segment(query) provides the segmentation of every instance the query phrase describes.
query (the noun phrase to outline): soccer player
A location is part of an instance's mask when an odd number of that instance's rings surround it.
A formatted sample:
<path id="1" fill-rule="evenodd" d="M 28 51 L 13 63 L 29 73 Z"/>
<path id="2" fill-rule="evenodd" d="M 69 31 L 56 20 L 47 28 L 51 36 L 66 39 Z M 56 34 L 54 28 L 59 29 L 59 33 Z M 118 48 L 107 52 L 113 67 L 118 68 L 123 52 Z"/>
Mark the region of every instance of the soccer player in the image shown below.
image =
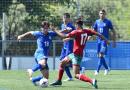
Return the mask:
<path id="1" fill-rule="evenodd" d="M 66 34 L 74 30 L 75 30 L 75 28 L 72 23 L 70 18 L 70 14 L 68 13 L 64 13 L 63 16 L 63 24 L 61 25 L 61 29 L 64 33 L 65 34 Z M 64 39 L 63 38 L 64 42 L 61 53 L 60 57 L 60 61 L 61 60 L 66 56 L 73 52 L 73 40 L 68 40 Z M 69 67 L 73 65 L 70 63 L 71 64 L 65 67 L 65 71 L 68 77 L 66 80 L 63 81 L 72 81 L 73 79 L 71 74 L 70 71 Z"/>
<path id="2" fill-rule="evenodd" d="M 54 86 L 57 85 L 62 85 L 62 78 L 64 71 L 64 67 L 71 62 L 72 62 L 73 66 L 73 70 L 74 72 L 75 78 L 85 82 L 89 82 L 91 84 L 96 88 L 98 88 L 97 84 L 97 80 L 89 78 L 90 77 L 83 75 L 85 74 L 80 74 L 80 65 L 82 58 L 83 54 L 83 50 L 87 41 L 88 36 L 91 35 L 96 35 L 105 40 L 105 38 L 103 36 L 96 32 L 92 30 L 87 29 L 83 29 L 82 26 L 83 26 L 83 22 L 79 20 L 77 20 L 76 23 L 76 30 L 73 31 L 67 34 L 63 34 L 54 29 L 52 30 L 55 32 L 61 37 L 64 38 L 73 38 L 74 40 L 73 53 L 70 54 L 64 58 L 60 64 L 59 72 L 58 77 L 58 79 L 50 85 Z M 106 42 L 108 42 L 107 40 Z"/>
<path id="3" fill-rule="evenodd" d="M 106 16 L 106 11 L 103 9 L 99 11 L 99 19 L 95 21 L 94 25 L 93 26 L 94 30 L 95 30 L 99 33 L 103 35 L 105 38 L 109 39 L 109 32 L 111 29 L 113 36 L 112 34 L 113 43 L 113 47 L 117 46 L 116 45 L 115 41 L 116 39 L 115 30 L 113 28 L 112 22 L 104 16 Z M 106 68 L 105 69 L 104 75 L 107 75 L 109 70 L 109 68 L 105 60 L 105 56 L 107 53 L 107 46 L 106 42 L 99 37 L 97 38 L 98 48 L 97 50 L 99 59 L 97 70 L 95 71 L 95 75 L 98 75 L 100 69 L 102 65 Z"/>
<path id="4" fill-rule="evenodd" d="M 30 31 L 18 36 L 18 38 L 16 39 L 20 40 L 26 36 L 30 36 L 29 35 L 36 37 L 37 41 L 37 48 L 34 55 L 36 63 L 37 63 L 32 69 L 28 69 L 27 71 L 29 76 L 29 78 L 35 86 L 36 84 L 36 82 L 43 78 L 43 77 L 47 79 L 49 78 L 49 70 L 47 62 L 49 49 L 50 45 L 52 41 L 52 37 L 57 35 L 56 34 L 56 33 L 51 31 L 47 31 L 49 30 L 49 27 L 50 25 L 48 21 L 44 21 L 43 20 L 42 25 L 41 31 Z M 32 77 L 32 75 L 35 71 L 39 70 L 40 70 L 42 74 L 42 75 L 36 77 Z"/>

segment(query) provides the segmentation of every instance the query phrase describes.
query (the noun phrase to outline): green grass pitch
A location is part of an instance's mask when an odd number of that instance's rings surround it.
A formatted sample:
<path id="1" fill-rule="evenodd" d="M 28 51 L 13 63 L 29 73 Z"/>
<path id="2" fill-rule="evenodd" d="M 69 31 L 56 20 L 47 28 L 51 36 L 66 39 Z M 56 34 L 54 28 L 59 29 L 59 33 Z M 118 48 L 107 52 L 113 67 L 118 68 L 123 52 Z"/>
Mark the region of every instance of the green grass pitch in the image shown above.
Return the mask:
<path id="1" fill-rule="evenodd" d="M 2 71 L 1 69 L 0 74 L 0 90 L 94 90 L 94 88 L 88 83 L 84 82 L 74 79 L 74 81 L 66 82 L 61 82 L 63 83 L 62 86 L 55 87 L 49 86 L 46 88 L 37 87 L 35 86 L 30 82 L 26 73 L 26 71 L 21 70 L 17 71 L 19 70 L 13 70 L 7 71 L 9 70 Z M 130 71 L 128 70 L 111 70 L 111 73 L 110 71 L 109 75 L 104 76 L 103 73 L 105 72 L 101 71 L 98 76 L 94 76 L 94 71 L 92 70 L 88 70 L 84 73 L 87 75 L 92 78 L 96 78 L 98 81 L 98 85 L 99 89 L 97 90 L 130 90 Z M 50 82 L 54 81 L 57 76 L 57 71 L 50 71 L 50 77 L 49 82 Z M 35 76 L 39 74 L 38 72 L 33 75 Z M 63 79 L 67 78 L 66 77 L 66 75 L 64 75 Z"/>

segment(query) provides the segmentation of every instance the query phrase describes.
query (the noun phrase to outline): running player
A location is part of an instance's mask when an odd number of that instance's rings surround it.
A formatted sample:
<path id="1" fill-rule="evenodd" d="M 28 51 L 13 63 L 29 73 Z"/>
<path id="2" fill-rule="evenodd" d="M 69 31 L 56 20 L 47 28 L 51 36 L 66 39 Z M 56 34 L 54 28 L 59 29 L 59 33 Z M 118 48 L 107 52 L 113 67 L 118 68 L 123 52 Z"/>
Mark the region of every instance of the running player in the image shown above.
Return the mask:
<path id="1" fill-rule="evenodd" d="M 62 85 L 62 78 L 64 71 L 64 67 L 72 61 L 74 74 L 76 79 L 78 79 L 85 82 L 89 82 L 91 84 L 96 88 L 98 88 L 97 84 L 97 80 L 89 78 L 90 77 L 83 75 L 85 74 L 80 74 L 80 65 L 82 58 L 83 54 L 83 50 L 87 41 L 88 36 L 91 35 L 96 35 L 100 37 L 105 40 L 105 38 L 103 36 L 96 32 L 92 30 L 87 29 L 83 29 L 82 26 L 83 26 L 83 22 L 79 20 L 77 20 L 76 23 L 76 30 L 73 31 L 67 34 L 63 34 L 54 29 L 52 30 L 55 32 L 61 37 L 64 38 L 73 38 L 74 40 L 74 42 L 73 53 L 70 54 L 64 58 L 60 64 L 59 72 L 58 75 L 58 79 L 50 85 L 54 86 L 58 85 Z M 107 40 L 106 42 L 108 42 Z"/>
<path id="2" fill-rule="evenodd" d="M 50 26 L 49 22 L 45 21 L 42 22 L 42 26 L 41 30 L 43 31 L 30 31 L 18 36 L 18 38 L 16 39 L 20 40 L 26 36 L 32 35 L 30 36 L 35 36 L 37 40 L 37 48 L 34 55 L 36 63 L 37 63 L 32 69 L 28 69 L 27 71 L 29 76 L 29 78 L 35 86 L 36 84 L 36 82 L 43 78 L 43 77 L 47 79 L 49 78 L 49 70 L 47 62 L 49 49 L 50 45 L 52 41 L 52 37 L 57 35 L 55 34 L 57 33 L 55 33 L 51 31 L 47 31 L 49 30 L 49 26 Z M 35 71 L 39 70 L 40 70 L 42 74 L 42 75 L 36 77 L 32 77 L 32 75 Z"/>

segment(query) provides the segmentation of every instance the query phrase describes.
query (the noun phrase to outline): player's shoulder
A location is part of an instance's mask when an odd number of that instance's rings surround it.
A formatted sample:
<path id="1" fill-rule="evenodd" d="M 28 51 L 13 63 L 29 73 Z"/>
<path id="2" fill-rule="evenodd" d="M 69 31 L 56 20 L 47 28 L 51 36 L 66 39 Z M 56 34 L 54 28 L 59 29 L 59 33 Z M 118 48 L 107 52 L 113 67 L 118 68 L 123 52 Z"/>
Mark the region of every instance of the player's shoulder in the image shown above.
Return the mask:
<path id="1" fill-rule="evenodd" d="M 98 19 L 95 21 L 96 23 L 100 22 L 100 19 Z"/>
<path id="2" fill-rule="evenodd" d="M 111 22 L 111 20 L 107 18 L 103 19 L 108 22 Z"/>
<path id="3" fill-rule="evenodd" d="M 29 31 L 33 34 L 34 33 L 40 33 L 40 31 Z"/>

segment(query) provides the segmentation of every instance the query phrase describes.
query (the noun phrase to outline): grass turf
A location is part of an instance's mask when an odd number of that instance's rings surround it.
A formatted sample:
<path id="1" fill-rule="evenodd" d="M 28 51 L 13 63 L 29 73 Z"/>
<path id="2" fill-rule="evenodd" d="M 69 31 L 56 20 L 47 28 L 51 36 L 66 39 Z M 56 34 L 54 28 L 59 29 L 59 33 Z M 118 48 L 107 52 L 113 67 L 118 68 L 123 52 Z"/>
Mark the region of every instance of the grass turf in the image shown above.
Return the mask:
<path id="1" fill-rule="evenodd" d="M 66 82 L 61 82 L 63 83 L 62 86 L 55 87 L 49 86 L 46 88 L 37 87 L 32 84 L 29 80 L 27 75 L 25 71 L 19 70 L 20 71 L 10 70 L 11 71 L 6 70 L 2 71 L 1 69 L 0 74 L 0 90 L 91 90 L 95 89 L 91 86 L 91 84 L 74 79 L 74 81 Z M 92 78 L 96 78 L 98 81 L 98 85 L 99 89 L 97 90 L 130 90 L 130 71 L 128 70 L 112 70 L 108 75 L 104 76 L 103 73 L 105 72 L 101 71 L 98 76 L 94 76 L 94 71 L 90 70 L 88 70 L 84 73 L 87 75 Z M 49 81 L 50 83 L 54 81 L 57 76 L 57 71 L 50 71 L 50 77 Z M 33 75 L 35 76 L 39 74 L 40 73 L 38 72 Z M 67 78 L 65 74 L 63 78 L 63 79 Z"/>

